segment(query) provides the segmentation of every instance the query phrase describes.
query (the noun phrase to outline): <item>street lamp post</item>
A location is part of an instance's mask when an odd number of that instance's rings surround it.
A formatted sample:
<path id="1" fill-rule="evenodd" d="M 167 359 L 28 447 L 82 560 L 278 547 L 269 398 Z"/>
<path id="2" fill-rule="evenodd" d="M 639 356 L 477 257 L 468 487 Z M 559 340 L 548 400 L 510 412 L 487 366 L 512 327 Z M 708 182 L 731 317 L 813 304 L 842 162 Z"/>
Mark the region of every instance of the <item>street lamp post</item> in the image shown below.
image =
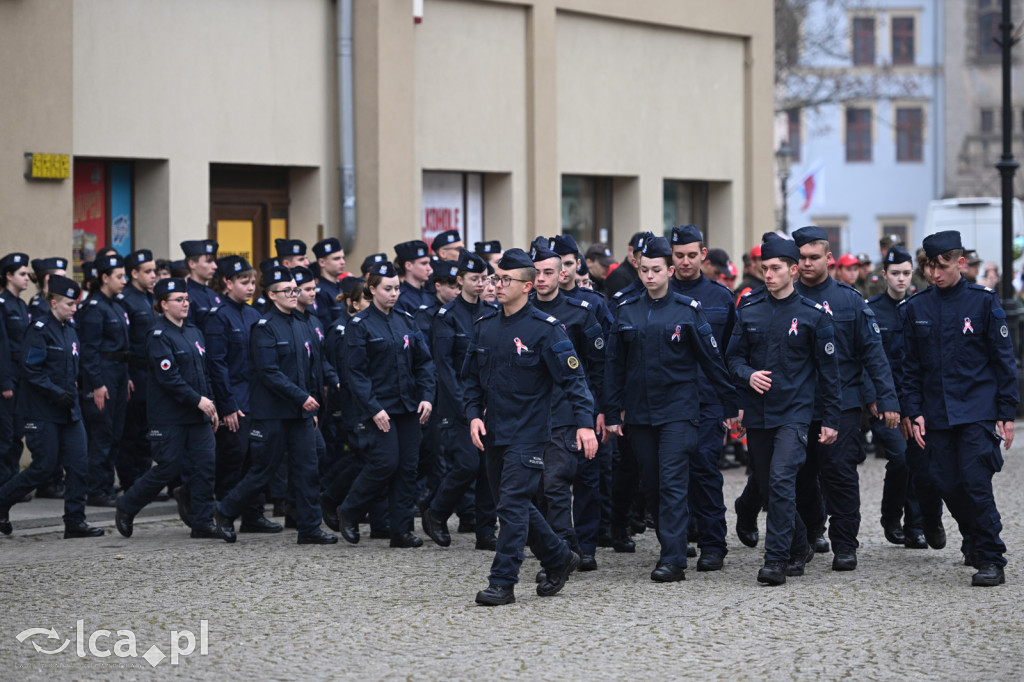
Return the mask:
<path id="1" fill-rule="evenodd" d="M 775 154 L 780 182 L 781 200 L 780 231 L 784 234 L 788 234 L 788 201 L 787 188 L 793 154 L 792 150 L 787 140 L 783 140 Z"/>
<path id="2" fill-rule="evenodd" d="M 1002 155 L 996 165 L 1001 177 L 1002 223 L 1002 295 L 1009 328 L 1014 331 L 1012 335 L 1016 353 L 1019 357 L 1022 349 L 1020 334 L 1021 307 L 1015 296 L 1012 284 L 1013 270 L 1013 229 L 1012 212 L 1014 195 L 1013 186 L 1013 177 L 1019 166 L 1012 153 L 1012 122 L 1013 116 L 1011 86 L 1011 68 L 1012 64 L 1011 49 L 1018 41 L 1020 30 L 1011 35 L 1014 27 L 1010 17 L 1010 0 L 1003 0 L 1000 28 L 1000 37 L 996 40 L 1001 49 L 1002 63 L 1002 110 L 1003 116 Z"/>

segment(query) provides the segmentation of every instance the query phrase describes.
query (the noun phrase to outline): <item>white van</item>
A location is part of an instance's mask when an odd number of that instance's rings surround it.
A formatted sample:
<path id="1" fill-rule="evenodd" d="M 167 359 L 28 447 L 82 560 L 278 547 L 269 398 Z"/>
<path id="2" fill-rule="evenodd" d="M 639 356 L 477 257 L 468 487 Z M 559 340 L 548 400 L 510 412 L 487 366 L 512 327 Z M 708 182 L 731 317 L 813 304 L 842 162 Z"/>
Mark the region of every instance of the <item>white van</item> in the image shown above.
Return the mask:
<path id="1" fill-rule="evenodd" d="M 956 198 L 930 201 L 928 208 L 924 232 L 920 238 L 945 230 L 957 230 L 961 233 L 963 243 L 966 249 L 975 249 L 984 262 L 992 261 L 998 263 L 1002 272 L 1002 198 L 986 197 L 974 197 L 972 198 Z M 1013 237 L 1024 234 L 1024 215 L 1020 200 L 1015 198 L 1013 202 Z"/>

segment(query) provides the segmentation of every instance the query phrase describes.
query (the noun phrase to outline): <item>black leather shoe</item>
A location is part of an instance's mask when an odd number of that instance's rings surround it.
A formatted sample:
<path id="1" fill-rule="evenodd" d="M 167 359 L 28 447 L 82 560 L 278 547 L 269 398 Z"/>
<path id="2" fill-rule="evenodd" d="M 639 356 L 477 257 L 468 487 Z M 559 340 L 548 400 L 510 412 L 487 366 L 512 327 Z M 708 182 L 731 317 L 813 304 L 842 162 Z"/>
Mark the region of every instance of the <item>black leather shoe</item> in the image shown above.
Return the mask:
<path id="1" fill-rule="evenodd" d="M 123 511 L 119 503 L 116 503 L 115 518 L 115 525 L 119 533 L 125 537 L 131 537 L 133 532 L 133 521 L 134 517 Z"/>
<path id="2" fill-rule="evenodd" d="M 697 557 L 697 552 L 696 548 L 691 545 L 687 545 L 687 558 L 693 558 Z"/>
<path id="3" fill-rule="evenodd" d="M 1000 566 L 992 564 L 984 564 L 979 567 L 979 571 L 972 576 L 972 586 L 996 586 L 1005 583 L 1004 569 Z"/>
<path id="4" fill-rule="evenodd" d="M 13 528 L 9 518 L 9 509 L 2 509 L 0 512 L 0 532 L 4 535 L 11 535 Z"/>
<path id="5" fill-rule="evenodd" d="M 479 550 L 494 551 L 496 550 L 496 538 L 493 534 L 488 536 L 478 537 L 476 540 L 475 549 Z"/>
<path id="6" fill-rule="evenodd" d="M 223 536 L 216 524 L 211 524 L 205 527 L 193 526 L 190 535 L 191 538 L 196 539 L 223 539 Z"/>
<path id="7" fill-rule="evenodd" d="M 832 564 L 832 571 L 851 571 L 857 569 L 857 559 L 855 551 L 839 551 L 835 553 Z"/>
<path id="8" fill-rule="evenodd" d="M 380 528 L 371 528 L 369 535 L 369 539 L 390 539 L 391 535 L 390 529 L 388 527 Z"/>
<path id="9" fill-rule="evenodd" d="M 283 527 L 279 524 L 271 521 L 262 516 L 257 516 L 249 519 L 243 518 L 238 532 L 243 533 L 258 533 L 269 534 L 283 532 Z"/>
<path id="10" fill-rule="evenodd" d="M 297 540 L 297 544 L 312 544 L 321 545 L 336 544 L 338 540 L 337 536 L 328 533 L 318 528 L 313 533 L 306 535 L 298 535 Z"/>
<path id="11" fill-rule="evenodd" d="M 783 585 L 786 581 L 787 563 L 779 561 L 764 562 L 766 563 L 759 571 L 757 575 L 757 582 L 773 586 Z"/>
<path id="12" fill-rule="evenodd" d="M 184 486 L 180 486 L 174 489 L 174 497 L 176 502 L 178 515 L 181 520 L 187 527 L 191 527 L 190 498 L 188 490 Z"/>
<path id="13" fill-rule="evenodd" d="M 321 496 L 321 510 L 324 523 L 333 531 L 340 532 L 340 526 L 337 511 L 337 505 L 327 505 Z"/>
<path id="14" fill-rule="evenodd" d="M 631 522 L 630 528 L 633 534 L 642 534 L 646 531 L 647 527 L 644 521 L 636 518 L 634 518 Z"/>
<path id="15" fill-rule="evenodd" d="M 807 552 L 803 557 L 789 562 L 786 567 L 786 575 L 792 577 L 804 576 L 805 571 L 805 565 L 813 559 L 814 555 L 814 549 L 809 544 Z"/>
<path id="16" fill-rule="evenodd" d="M 495 606 L 515 603 L 514 586 L 501 586 L 491 584 L 484 590 L 478 592 L 475 599 L 476 603 L 487 606 Z"/>
<path id="17" fill-rule="evenodd" d="M 116 498 L 112 495 L 103 494 L 103 495 L 88 495 L 86 501 L 87 506 L 91 506 L 109 508 L 114 508 L 116 505 Z"/>
<path id="18" fill-rule="evenodd" d="M 901 545 L 906 545 L 906 534 L 904 529 L 898 520 L 892 519 L 887 519 L 883 517 L 881 522 L 886 540 L 892 544 Z"/>
<path id="19" fill-rule="evenodd" d="M 545 570 L 541 568 L 538 572 L 535 577 L 535 583 L 540 584 L 546 582 L 547 578 L 547 574 Z"/>
<path id="20" fill-rule="evenodd" d="M 909 549 L 928 549 L 928 544 L 925 536 L 922 532 L 914 530 L 904 530 L 905 535 L 904 546 Z"/>
<path id="21" fill-rule="evenodd" d="M 38 499 L 63 499 L 64 490 L 64 486 L 44 485 L 37 488 L 35 496 Z"/>
<path id="22" fill-rule="evenodd" d="M 65 525 L 64 539 L 100 537 L 106 533 L 103 529 L 91 526 L 84 521 Z"/>
<path id="23" fill-rule="evenodd" d="M 664 563 L 660 563 L 652 572 L 650 576 L 652 581 L 664 583 L 681 581 L 685 581 L 685 571 L 684 567 L 672 564 Z"/>
<path id="24" fill-rule="evenodd" d="M 827 554 L 830 550 L 830 543 L 825 538 L 823 534 L 820 534 L 814 539 L 813 546 L 815 553 L 820 554 Z"/>
<path id="25" fill-rule="evenodd" d="M 734 504 L 737 516 L 736 525 L 736 533 L 742 544 L 748 547 L 756 547 L 759 539 L 759 533 L 756 520 L 756 515 L 751 516 L 743 511 L 742 512 L 738 501 Z"/>
<path id="26" fill-rule="evenodd" d="M 612 547 L 615 552 L 620 553 L 635 553 L 635 542 L 629 535 L 625 528 L 613 528 L 611 532 L 612 538 Z"/>
<path id="27" fill-rule="evenodd" d="M 343 539 L 350 544 L 358 544 L 360 537 L 359 525 L 346 517 L 342 510 L 340 504 L 337 509 L 337 515 L 339 526 L 339 531 Z"/>
<path id="28" fill-rule="evenodd" d="M 609 528 L 602 528 L 599 532 L 597 539 L 597 546 L 601 548 L 609 548 L 613 547 L 613 537 Z"/>
<path id="29" fill-rule="evenodd" d="M 943 526 L 940 522 L 937 526 L 924 529 L 924 535 L 927 545 L 934 549 L 943 549 L 946 545 L 947 540 L 945 531 Z"/>
<path id="30" fill-rule="evenodd" d="M 237 536 L 235 532 L 233 519 L 228 519 L 219 512 L 216 506 L 214 508 L 214 523 L 218 528 L 221 536 L 228 544 L 233 543 L 237 540 Z"/>
<path id="31" fill-rule="evenodd" d="M 459 523 L 457 529 L 457 533 L 464 534 L 475 533 L 476 522 L 475 518 L 471 516 L 463 517 L 459 516 Z"/>
<path id="32" fill-rule="evenodd" d="M 536 587 L 538 596 L 546 597 L 555 595 L 562 589 L 570 574 L 578 568 L 580 563 L 580 556 L 574 552 L 570 550 L 567 560 L 560 567 L 547 571 L 547 579 Z"/>
<path id="33" fill-rule="evenodd" d="M 578 569 L 581 572 L 597 571 L 598 567 L 595 556 L 591 554 L 581 555 L 580 562 Z"/>
<path id="34" fill-rule="evenodd" d="M 438 545 L 442 547 L 448 547 L 451 543 L 451 537 L 448 531 L 446 522 L 436 517 L 428 506 L 422 511 L 421 522 L 425 533 Z"/>
<path id="35" fill-rule="evenodd" d="M 422 539 L 410 532 L 406 532 L 401 534 L 391 534 L 390 547 L 395 548 L 417 548 L 423 545 Z"/>
<path id="36" fill-rule="evenodd" d="M 697 565 L 697 572 L 703 572 L 718 571 L 722 570 L 724 561 L 724 555 L 719 550 L 713 549 L 702 550 Z"/>

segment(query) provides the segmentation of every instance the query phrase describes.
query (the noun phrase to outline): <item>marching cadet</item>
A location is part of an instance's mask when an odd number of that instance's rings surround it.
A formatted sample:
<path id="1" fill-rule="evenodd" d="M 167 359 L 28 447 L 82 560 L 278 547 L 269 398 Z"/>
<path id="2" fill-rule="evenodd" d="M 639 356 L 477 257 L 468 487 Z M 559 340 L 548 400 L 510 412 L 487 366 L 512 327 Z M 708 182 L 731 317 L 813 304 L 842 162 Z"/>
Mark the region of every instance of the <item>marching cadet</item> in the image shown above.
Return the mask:
<path id="1" fill-rule="evenodd" d="M 595 456 L 598 444 L 594 432 L 594 408 L 576 352 L 557 319 L 539 311 L 529 302 L 529 294 L 534 287 L 536 272 L 529 255 L 516 247 L 504 253 L 494 273 L 500 310 L 483 308 L 475 328 L 464 371 L 466 411 L 474 446 L 486 451 L 487 473 L 500 522 L 496 551 L 488 579 L 489 586 L 476 595 L 476 603 L 491 606 L 515 603 L 514 591 L 527 543 L 545 571 L 545 580 L 535 588 L 539 596 L 552 596 L 562 590 L 569 575 L 579 566 L 579 556 L 552 530 L 532 501 L 543 475 L 544 463 L 543 453 L 551 439 L 550 422 L 552 387 L 558 383 L 572 405 L 576 421 L 576 446 L 589 459 Z"/>
<path id="2" fill-rule="evenodd" d="M 414 315 L 422 307 L 429 306 L 431 302 L 431 295 L 426 286 L 432 272 L 431 261 L 426 243 L 420 240 L 414 240 L 394 245 L 396 257 L 394 264 L 394 268 L 401 279 L 400 292 L 398 301 L 395 305 L 398 311 Z"/>
<path id="3" fill-rule="evenodd" d="M 29 256 L 23 253 L 9 253 L 0 260 L 0 272 L 3 288 L 0 292 L 0 314 L 5 330 L 7 353 L 0 361 L 0 369 L 4 370 L 0 375 L 0 480 L 5 481 L 17 474 L 20 468 L 20 460 L 23 449 L 23 420 L 16 412 L 16 397 L 19 379 L 17 368 L 21 361 L 23 340 L 31 320 L 27 306 L 20 296 L 27 288 L 30 281 L 29 270 Z"/>
<path id="4" fill-rule="evenodd" d="M 160 314 L 147 342 L 148 380 L 147 384 L 148 434 L 156 466 L 150 469 L 117 500 L 115 522 L 118 531 L 125 537 L 132 537 L 134 517 L 165 487 L 180 477 L 183 483 L 176 491 L 176 495 L 189 495 L 191 538 L 221 538 L 222 534 L 214 523 L 215 432 L 218 427 L 218 419 L 208 372 L 204 337 L 199 329 L 188 321 L 190 302 L 186 281 L 180 277 L 161 280 L 154 287 L 155 307 Z"/>
<path id="5" fill-rule="evenodd" d="M 205 329 L 205 321 L 210 312 L 221 303 L 220 297 L 208 286 L 216 274 L 216 259 L 219 246 L 217 241 L 207 240 L 182 241 L 180 246 L 185 256 L 184 264 L 188 271 L 187 277 L 188 295 L 190 300 L 189 313 L 189 320 L 202 331 Z M 178 276 L 172 272 L 172 276 Z"/>
<path id="6" fill-rule="evenodd" d="M 0 486 L 0 532 L 9 535 L 12 531 L 8 510 L 33 489 L 51 479 L 57 469 L 62 468 L 67 472 L 64 499 L 65 538 L 100 537 L 105 531 L 88 525 L 85 516 L 87 461 L 86 439 L 76 385 L 79 366 L 79 339 L 70 321 L 76 310 L 80 289 L 78 283 L 59 275 L 49 277 L 47 299 L 51 312 L 32 323 L 23 340 L 23 353 L 19 361 L 21 382 L 17 395 L 16 412 L 25 419 L 25 438 L 33 459 L 30 466 Z"/>
<path id="7" fill-rule="evenodd" d="M 289 462 L 288 477 L 294 493 L 298 544 L 335 544 L 338 538 L 321 530 L 315 438 L 316 418 L 320 405 L 315 398 L 313 355 L 306 322 L 293 314 L 297 306 L 298 290 L 289 268 L 275 266 L 264 274 L 264 289 L 274 306 L 251 328 L 249 350 L 253 378 L 250 385 L 251 424 L 249 434 L 252 465 L 242 479 L 215 507 L 214 516 L 221 533 L 227 542 L 235 542 L 234 519 L 257 501 L 261 491 L 268 484 L 284 458 Z"/>
<path id="8" fill-rule="evenodd" d="M 551 424 L 553 435 L 544 452 L 543 496 L 546 502 L 546 517 L 550 526 L 580 557 L 579 571 L 597 570 L 596 553 L 598 530 L 601 520 L 600 472 L 598 461 L 586 458 L 576 444 L 576 422 L 571 403 L 558 385 L 553 388 Z M 540 311 L 558 319 L 577 352 L 595 405 L 600 404 L 604 378 L 604 337 L 602 329 L 588 301 L 568 297 L 559 288 L 563 268 L 561 257 L 542 243 L 533 245 L 530 254 L 536 270 L 534 306 Z M 598 432 L 603 434 L 603 419 L 597 414 Z"/>
<path id="9" fill-rule="evenodd" d="M 43 259 L 34 259 L 30 262 L 32 267 L 31 280 L 37 285 L 38 291 L 31 299 L 28 305 L 30 316 L 33 320 L 45 317 L 49 312 L 46 296 L 48 289 L 48 280 L 51 275 L 65 276 L 68 263 L 67 259 L 60 257 L 52 257 Z"/>
<path id="10" fill-rule="evenodd" d="M 923 549 L 928 547 L 922 528 L 921 510 L 916 498 L 907 463 L 907 442 L 897 430 L 885 426 L 878 417 L 876 408 L 870 423 L 874 441 L 882 446 L 888 459 L 883 486 L 881 508 L 881 523 L 886 539 L 891 543 L 914 549 Z M 907 295 L 913 268 L 911 255 L 901 246 L 892 246 L 883 258 L 881 276 L 886 285 L 885 291 L 869 298 L 867 302 L 874 313 L 881 332 L 883 347 L 888 358 L 896 387 L 900 390 L 903 359 L 903 331 L 898 308 Z"/>
<path id="11" fill-rule="evenodd" d="M 727 551 L 726 536 L 726 509 L 723 496 L 724 479 L 717 465 L 722 453 L 725 430 L 722 404 L 703 371 L 699 371 L 701 412 L 697 455 L 690 460 L 690 493 L 691 525 L 696 527 L 701 551 L 697 566 L 698 571 L 720 571 Z M 672 228 L 671 241 L 674 275 L 670 281 L 673 290 L 699 302 L 720 349 L 727 349 L 736 319 L 736 309 L 733 303 L 733 294 L 727 287 L 703 275 L 701 266 L 707 252 L 701 231 L 694 225 L 685 225 Z"/>
<path id="12" fill-rule="evenodd" d="M 650 579 L 660 583 L 685 580 L 689 520 L 689 462 L 698 455 L 698 428 L 700 413 L 698 367 L 702 369 L 722 402 L 724 415 L 732 421 L 736 415 L 736 396 L 712 330 L 697 300 L 672 292 L 669 281 L 674 271 L 671 247 L 664 237 L 656 237 L 645 242 L 640 259 L 640 276 L 646 291 L 621 303 L 609 341 L 605 417 L 610 432 L 622 436 L 622 424 L 629 424 L 629 438 L 640 465 L 643 483 L 654 518 L 662 553 Z"/>
<path id="13" fill-rule="evenodd" d="M 828 531 L 834 555 L 832 569 L 838 571 L 854 570 L 857 565 L 857 539 L 860 523 L 860 492 L 857 465 L 861 458 L 860 425 L 862 406 L 870 403 L 869 409 L 883 415 L 887 427 L 892 428 L 899 424 L 899 407 L 888 362 L 882 347 L 879 327 L 862 296 L 853 288 L 833 280 L 827 273 L 827 262 L 831 255 L 827 235 L 820 227 L 808 226 L 794 231 L 793 238 L 800 251 L 800 279 L 795 285 L 797 292 L 817 302 L 832 315 L 842 391 L 842 407 L 837 437 L 833 445 L 818 440 L 819 417 L 823 414 L 817 409 L 808 437 L 808 456 L 798 480 L 800 512 L 817 543 L 825 524 L 822 495 L 827 506 L 829 524 Z M 875 400 L 869 399 L 873 388 Z"/>
<path id="14" fill-rule="evenodd" d="M 836 440 L 840 411 L 840 387 L 833 323 L 824 308 L 794 289 L 801 252 L 793 242 L 769 233 L 761 247 L 761 265 L 766 285 L 743 299 L 738 313 L 739 317 L 727 354 L 730 373 L 745 389 L 742 398 L 744 407 L 743 424 L 746 428 L 755 481 L 768 508 L 764 566 L 758 572 L 757 581 L 771 586 L 786 583 L 786 577 L 803 575 L 805 562 L 814 556 L 800 515 L 797 511 L 797 475 L 806 458 L 808 430 L 816 409 L 822 409 L 821 426 L 816 436 L 823 445 Z"/>
<path id="15" fill-rule="evenodd" d="M 460 377 L 473 331 L 473 322 L 481 313 L 480 295 L 485 285 L 486 263 L 480 256 L 464 251 L 457 265 L 457 284 L 460 288 L 459 294 L 441 308 L 431 322 L 431 351 L 437 378 L 437 396 L 435 417 L 440 433 L 441 443 L 451 465 L 439 482 L 435 492 L 421 513 L 425 533 L 437 544 L 446 547 L 452 542 L 446 522 L 470 488 L 474 489 L 476 549 L 493 551 L 496 547 L 495 526 L 496 516 L 482 451 L 473 445 L 464 411 L 464 380 Z"/>
<path id="16" fill-rule="evenodd" d="M 124 260 L 129 282 L 122 292 L 120 302 L 128 314 L 129 347 L 128 352 L 129 393 L 124 426 L 121 439 L 117 446 L 115 463 L 120 487 L 125 491 L 152 466 L 150 442 L 147 438 L 147 386 L 148 380 L 146 347 L 148 334 L 155 327 L 157 315 L 154 308 L 153 290 L 156 282 L 156 270 L 154 258 L 150 250 L 142 249 L 129 254 Z"/>
<path id="17" fill-rule="evenodd" d="M 216 450 L 214 498 L 221 501 L 242 478 L 248 466 L 250 418 L 250 388 L 252 369 L 249 353 L 250 330 L 261 318 L 261 314 L 248 304 L 255 291 L 256 275 L 250 264 L 240 256 L 232 255 L 217 260 L 217 270 L 224 283 L 223 302 L 208 315 L 206 335 L 208 365 L 221 428 L 215 434 Z M 242 509 L 239 533 L 277 533 L 283 530 L 282 526 L 265 518 L 262 500 Z"/>
<path id="18" fill-rule="evenodd" d="M 319 275 L 316 292 L 316 308 L 324 329 L 329 329 L 341 315 L 344 309 L 342 304 L 339 300 L 341 293 L 341 285 L 339 279 L 344 272 L 346 263 L 344 250 L 338 238 L 331 237 L 317 242 L 312 248 L 317 260 Z"/>
<path id="19" fill-rule="evenodd" d="M 1016 368 L 1006 317 L 995 293 L 985 287 L 965 281 L 960 272 L 965 262 L 960 232 L 944 231 L 925 237 L 923 244 L 936 284 L 904 303 L 904 392 L 904 405 L 911 420 L 912 434 L 921 449 L 928 443 L 935 476 L 943 496 L 951 508 L 963 505 L 968 511 L 966 521 L 973 544 L 973 559 L 978 570 L 972 577 L 973 586 L 994 586 L 1004 583 L 1005 546 L 1000 538 L 1001 522 L 992 489 L 992 476 L 1001 469 L 1000 441 L 1009 449 L 1014 439 L 1014 417 L 1019 398 Z"/>
<path id="20" fill-rule="evenodd" d="M 344 374 L 358 414 L 355 436 L 367 460 L 337 510 L 342 537 L 354 545 L 360 539 L 358 523 L 379 495 L 388 492 L 391 548 L 421 547 L 423 541 L 412 532 L 416 473 L 423 424 L 430 418 L 435 388 L 434 368 L 425 341 L 416 330 L 412 316 L 396 309 L 401 284 L 394 266 L 387 261 L 374 266 L 367 278 L 366 294 L 372 304 L 353 316 L 345 331 Z"/>
<path id="21" fill-rule="evenodd" d="M 118 254 L 101 256 L 93 263 L 99 276 L 90 283 L 90 296 L 77 313 L 76 322 L 82 341 L 81 371 L 82 375 L 83 414 L 88 438 L 89 472 L 87 483 L 88 504 L 93 506 L 114 507 L 115 448 L 122 436 L 128 404 L 128 361 L 130 354 L 129 317 L 120 301 L 125 284 L 124 262 Z"/>

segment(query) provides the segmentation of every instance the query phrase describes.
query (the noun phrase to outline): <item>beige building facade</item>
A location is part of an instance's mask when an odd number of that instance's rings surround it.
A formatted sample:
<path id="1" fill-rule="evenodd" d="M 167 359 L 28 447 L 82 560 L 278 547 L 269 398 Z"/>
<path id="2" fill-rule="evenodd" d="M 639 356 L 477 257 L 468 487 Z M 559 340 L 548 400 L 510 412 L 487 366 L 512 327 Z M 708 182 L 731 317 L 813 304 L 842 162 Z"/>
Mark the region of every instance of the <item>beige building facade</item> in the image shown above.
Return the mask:
<path id="1" fill-rule="evenodd" d="M 105 244 L 124 252 L 145 246 L 159 257 L 180 258 L 179 241 L 210 236 L 254 261 L 273 254 L 272 239 L 285 235 L 311 243 L 324 236 L 346 236 L 351 271 L 365 255 L 454 226 L 471 242 L 490 238 L 522 247 L 536 235 L 570 231 L 582 245 L 608 241 L 620 257 L 631 234 L 693 221 L 705 229 L 709 243 L 738 255 L 773 226 L 772 7 L 760 0 L 711 3 L 694 0 L 424 0 L 421 13 L 413 0 L 352 0 L 353 235 L 343 230 L 341 117 L 339 65 L 350 44 L 338 38 L 341 0 L 4 0 L 0 6 L 0 152 L 0 250 L 84 258 Z M 67 179 L 26 179 L 27 154 L 65 154 L 71 164 Z"/>

